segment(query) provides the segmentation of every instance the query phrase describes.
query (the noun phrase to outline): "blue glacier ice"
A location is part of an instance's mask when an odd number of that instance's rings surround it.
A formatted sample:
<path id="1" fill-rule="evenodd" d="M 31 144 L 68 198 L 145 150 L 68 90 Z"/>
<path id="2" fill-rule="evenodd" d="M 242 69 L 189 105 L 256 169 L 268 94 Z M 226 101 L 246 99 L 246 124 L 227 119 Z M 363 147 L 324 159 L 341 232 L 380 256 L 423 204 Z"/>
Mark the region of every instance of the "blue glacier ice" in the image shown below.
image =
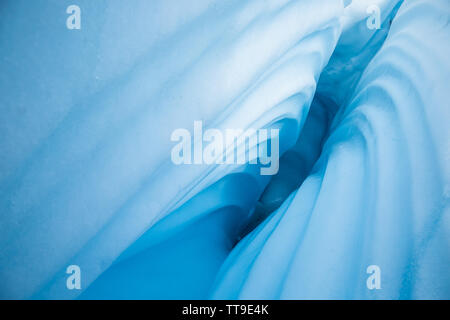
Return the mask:
<path id="1" fill-rule="evenodd" d="M 450 42 L 450 2 L 446 0 L 227 0 L 134 0 L 132 5 L 119 0 L 34 1 L 8 0 L 0 4 L 0 299 L 450 299 Z M 190 129 L 200 119 L 206 128 L 279 129 L 280 166 L 277 175 L 261 175 L 260 164 L 173 164 L 171 133 L 178 128 Z M 66 29 L 67 7 L 75 2 L 81 9 L 81 30 Z M 378 265 L 381 271 L 381 289 L 369 290 L 367 286 L 367 266 Z M 68 265 L 81 267 L 81 290 L 67 290 Z M 368 28 L 368 7 L 375 5 L 380 11 L 380 28 Z"/>

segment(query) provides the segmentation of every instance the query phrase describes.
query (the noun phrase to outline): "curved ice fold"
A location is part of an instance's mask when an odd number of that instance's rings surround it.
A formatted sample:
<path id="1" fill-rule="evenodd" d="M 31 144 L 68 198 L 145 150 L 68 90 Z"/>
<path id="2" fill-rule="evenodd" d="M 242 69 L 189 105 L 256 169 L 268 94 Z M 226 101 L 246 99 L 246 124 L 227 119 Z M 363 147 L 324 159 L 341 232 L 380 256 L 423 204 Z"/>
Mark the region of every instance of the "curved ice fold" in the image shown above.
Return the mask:
<path id="1" fill-rule="evenodd" d="M 0 298 L 448 298 L 450 293 L 448 199 L 450 194 L 448 109 L 449 53 L 448 1 L 373 1 L 381 10 L 381 29 L 369 30 L 366 24 L 368 1 L 306 0 L 205 1 L 189 1 L 137 1 L 133 9 L 118 1 L 79 1 L 85 23 L 78 34 L 57 28 L 63 5 L 7 1 L 0 40 L 2 51 L 0 84 L 1 90 L 0 150 L 4 151 L 0 165 Z M 260 175 L 258 165 L 175 165 L 171 160 L 171 133 L 178 128 L 191 128 L 200 119 L 206 128 L 276 128 L 280 130 L 280 171 L 273 177 Z M 82 290 L 67 290 L 65 269 L 74 263 L 82 269 Z M 366 289 L 366 267 L 375 264 L 383 270 L 382 290 Z M 31 40 L 25 45 L 18 40 L 26 37 Z M 18 118 L 20 107 L 28 113 Z M 61 39 L 56 46 L 51 38 Z"/>
<path id="2" fill-rule="evenodd" d="M 308 178 L 286 203 L 233 250 L 223 267 L 213 298 L 271 299 L 328 298 L 348 299 L 375 298 L 395 299 L 426 298 L 448 298 L 450 291 L 450 280 L 447 268 L 449 262 L 448 161 L 448 101 L 442 99 L 448 85 L 449 65 L 448 61 L 449 45 L 441 42 L 449 35 L 448 22 L 449 7 L 447 2 L 410 1 L 403 5 L 394 20 L 387 40 L 364 72 L 350 102 L 337 113 L 320 158 Z M 382 290 L 366 290 L 366 266 L 377 265 L 384 272 Z"/>

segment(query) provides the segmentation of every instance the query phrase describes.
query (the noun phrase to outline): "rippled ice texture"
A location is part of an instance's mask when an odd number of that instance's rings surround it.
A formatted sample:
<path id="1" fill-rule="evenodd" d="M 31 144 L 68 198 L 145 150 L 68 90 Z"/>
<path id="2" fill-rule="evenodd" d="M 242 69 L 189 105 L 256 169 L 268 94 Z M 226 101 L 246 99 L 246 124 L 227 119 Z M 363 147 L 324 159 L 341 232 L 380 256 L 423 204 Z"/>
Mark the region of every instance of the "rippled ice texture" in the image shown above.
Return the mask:
<path id="1" fill-rule="evenodd" d="M 391 299 L 450 298 L 450 152 L 450 43 L 450 2 L 446 0 L 350 0 L 226 0 L 137 0 L 132 3 L 118 0 L 36 1 L 12 0 L 0 3 L 0 298 L 83 299 L 109 298 L 328 299 Z M 280 128 L 280 168 L 277 176 L 262 176 L 256 165 L 175 165 L 171 160 L 171 133 L 179 127 L 191 130 L 196 119 L 209 128 Z M 66 29 L 66 8 L 73 3 L 81 6 L 81 30 Z M 66 269 L 70 265 L 81 266 L 82 290 L 66 289 Z M 381 271 L 381 290 L 369 290 L 366 285 L 369 265 L 378 265 Z M 381 28 L 368 29 L 366 8 L 377 4 L 381 13 Z"/>

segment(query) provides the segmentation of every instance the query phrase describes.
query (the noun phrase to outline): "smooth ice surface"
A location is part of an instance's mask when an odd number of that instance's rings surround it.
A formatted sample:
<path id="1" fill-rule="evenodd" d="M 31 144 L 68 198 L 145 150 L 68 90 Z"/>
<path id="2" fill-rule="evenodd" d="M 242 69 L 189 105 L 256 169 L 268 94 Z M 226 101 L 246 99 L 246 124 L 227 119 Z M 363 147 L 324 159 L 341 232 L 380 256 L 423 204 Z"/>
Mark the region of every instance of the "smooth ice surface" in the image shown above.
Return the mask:
<path id="1" fill-rule="evenodd" d="M 450 167 L 450 86 L 450 2 L 446 0 L 379 0 L 375 1 L 307 0 L 228 1 L 136 0 L 132 4 L 117 0 L 77 0 L 82 16 L 82 30 L 66 29 L 66 9 L 73 1 L 10 0 L 0 6 L 0 298 L 81 299 L 115 298 L 124 299 L 216 298 L 221 299 L 301 299 L 305 298 L 372 299 L 450 298 Z M 171 133 L 180 127 L 193 131 L 193 121 L 202 120 L 205 128 L 280 128 L 280 168 L 276 176 L 263 176 L 256 165 L 175 165 L 171 160 Z M 81 267 L 82 290 L 66 289 L 66 267 L 73 264 Z M 377 264 L 382 271 L 381 290 L 368 290 L 366 267 Z M 368 29 L 366 7 L 375 4 L 381 9 L 381 29 Z"/>

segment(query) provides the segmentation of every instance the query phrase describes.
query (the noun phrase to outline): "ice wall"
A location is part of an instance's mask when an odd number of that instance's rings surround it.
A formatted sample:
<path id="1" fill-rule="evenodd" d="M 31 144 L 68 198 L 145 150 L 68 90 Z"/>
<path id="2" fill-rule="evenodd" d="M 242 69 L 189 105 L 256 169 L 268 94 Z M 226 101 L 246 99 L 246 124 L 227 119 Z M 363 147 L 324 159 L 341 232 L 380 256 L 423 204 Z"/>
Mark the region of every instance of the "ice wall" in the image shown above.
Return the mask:
<path id="1" fill-rule="evenodd" d="M 82 10 L 82 30 L 65 29 L 66 8 L 74 1 L 5 1 L 1 6 L 0 45 L 0 298 L 283 298 L 450 298 L 449 261 L 449 116 L 449 2 L 445 0 L 427 1 L 254 0 L 246 1 L 134 1 L 132 5 L 117 0 L 76 1 Z M 257 165 L 175 165 L 171 160 L 171 133 L 178 128 L 192 129 L 196 120 L 201 120 L 206 128 L 276 128 L 280 130 L 280 170 L 276 176 L 262 176 Z M 82 290 L 66 290 L 66 266 L 76 264 L 82 269 Z M 376 264 L 382 269 L 382 290 L 366 290 L 366 266 Z M 367 29 L 367 5 L 376 4 L 381 10 L 381 29 Z"/>

